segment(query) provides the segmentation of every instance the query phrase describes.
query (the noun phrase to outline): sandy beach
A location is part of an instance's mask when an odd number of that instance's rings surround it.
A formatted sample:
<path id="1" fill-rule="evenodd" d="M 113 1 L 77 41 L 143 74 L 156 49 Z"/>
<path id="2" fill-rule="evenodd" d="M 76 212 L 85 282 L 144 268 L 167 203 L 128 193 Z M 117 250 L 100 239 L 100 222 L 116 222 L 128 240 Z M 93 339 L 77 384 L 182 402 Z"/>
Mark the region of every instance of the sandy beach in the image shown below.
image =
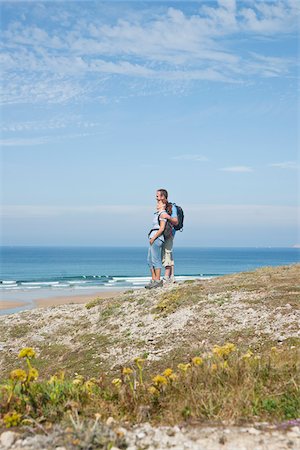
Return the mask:
<path id="1" fill-rule="evenodd" d="M 43 297 L 29 301 L 23 302 L 15 300 L 0 300 L 0 311 L 9 310 L 16 308 L 24 307 L 25 308 L 30 305 L 36 308 L 45 308 L 50 306 L 54 306 L 70 304 L 83 304 L 88 302 L 96 298 L 108 298 L 115 297 L 122 294 L 126 290 L 118 290 L 106 292 L 100 291 L 96 293 L 91 294 L 79 295 L 69 294 L 61 296 L 49 297 Z"/>
<path id="2" fill-rule="evenodd" d="M 10 301 L 0 300 L 0 311 L 5 310 L 7 310 L 24 306 L 24 307 L 28 305 L 30 303 L 26 303 L 17 301 Z"/>
<path id="3" fill-rule="evenodd" d="M 83 304 L 88 302 L 96 298 L 110 298 L 115 297 L 123 293 L 124 290 L 120 291 L 113 291 L 105 292 L 101 291 L 93 295 L 89 294 L 81 295 L 70 295 L 60 296 L 49 298 L 41 298 L 34 301 L 34 305 L 39 308 L 44 307 L 61 305 L 72 304 Z"/>

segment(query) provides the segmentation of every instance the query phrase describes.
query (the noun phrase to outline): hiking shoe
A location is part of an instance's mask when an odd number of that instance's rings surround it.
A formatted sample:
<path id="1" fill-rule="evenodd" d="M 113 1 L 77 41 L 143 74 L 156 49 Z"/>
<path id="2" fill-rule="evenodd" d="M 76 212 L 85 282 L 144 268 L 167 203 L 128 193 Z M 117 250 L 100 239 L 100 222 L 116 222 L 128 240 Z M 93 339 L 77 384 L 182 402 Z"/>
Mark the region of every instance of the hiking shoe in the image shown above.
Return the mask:
<path id="1" fill-rule="evenodd" d="M 151 289 L 161 287 L 163 286 L 163 281 L 161 280 L 155 280 L 153 284 L 150 288 Z"/>
<path id="2" fill-rule="evenodd" d="M 145 284 L 145 289 L 151 289 L 153 284 L 154 284 L 155 280 L 151 280 L 146 286 Z"/>
<path id="3" fill-rule="evenodd" d="M 163 281 L 163 285 L 166 286 L 170 285 L 172 281 L 173 280 L 169 277 L 164 277 L 162 281 Z"/>

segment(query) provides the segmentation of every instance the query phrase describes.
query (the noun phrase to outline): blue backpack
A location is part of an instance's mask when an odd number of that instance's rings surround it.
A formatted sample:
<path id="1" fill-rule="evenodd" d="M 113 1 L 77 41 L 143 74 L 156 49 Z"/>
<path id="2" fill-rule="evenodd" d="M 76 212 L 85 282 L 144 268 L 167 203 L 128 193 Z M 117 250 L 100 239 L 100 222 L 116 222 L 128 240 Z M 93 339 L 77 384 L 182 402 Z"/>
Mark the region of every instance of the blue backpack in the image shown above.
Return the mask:
<path id="1" fill-rule="evenodd" d="M 177 231 L 183 231 L 184 213 L 182 208 L 174 203 L 173 204 L 175 207 L 176 205 L 177 211 L 178 224 L 175 226 L 172 227 Z"/>

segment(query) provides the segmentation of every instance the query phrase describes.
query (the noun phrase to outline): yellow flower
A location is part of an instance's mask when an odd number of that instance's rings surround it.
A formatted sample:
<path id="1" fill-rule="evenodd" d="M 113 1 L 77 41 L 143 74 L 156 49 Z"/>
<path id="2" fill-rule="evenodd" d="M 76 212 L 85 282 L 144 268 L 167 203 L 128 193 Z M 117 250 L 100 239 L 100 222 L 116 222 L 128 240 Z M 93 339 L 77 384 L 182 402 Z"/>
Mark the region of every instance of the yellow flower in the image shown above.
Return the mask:
<path id="1" fill-rule="evenodd" d="M 201 357 L 197 357 L 197 356 L 193 358 L 192 357 L 192 362 L 195 366 L 199 366 L 203 364 L 203 359 Z"/>
<path id="2" fill-rule="evenodd" d="M 84 383 L 84 377 L 82 375 L 76 374 L 75 379 L 74 377 L 73 384 L 76 385 L 83 385 Z"/>
<path id="3" fill-rule="evenodd" d="M 218 367 L 217 364 L 213 363 L 211 366 L 211 371 L 214 371 L 212 372 L 217 371 Z"/>
<path id="4" fill-rule="evenodd" d="M 123 375 L 129 375 L 133 373 L 133 370 L 132 369 L 128 367 L 124 367 L 123 370 Z"/>
<path id="5" fill-rule="evenodd" d="M 14 411 L 15 412 L 8 413 L 4 415 L 3 420 L 7 428 L 8 428 L 19 425 L 21 421 L 21 414 L 18 413 Z"/>
<path id="6" fill-rule="evenodd" d="M 87 381 L 86 381 L 84 385 L 89 392 L 93 392 L 92 391 L 95 385 L 95 384 L 91 379 Z"/>
<path id="7" fill-rule="evenodd" d="M 139 358 L 135 358 L 134 360 L 138 368 L 141 369 L 145 362 L 145 359 L 141 358 L 137 357 Z"/>
<path id="8" fill-rule="evenodd" d="M 156 376 L 152 378 L 153 383 L 159 386 L 160 385 L 167 385 L 167 378 L 164 376 L 160 375 L 156 375 Z"/>
<path id="9" fill-rule="evenodd" d="M 178 376 L 174 373 L 171 373 L 173 374 L 169 375 L 168 379 L 173 382 L 177 380 L 178 380 Z"/>
<path id="10" fill-rule="evenodd" d="M 120 387 L 122 383 L 122 380 L 119 378 L 114 378 L 111 383 L 115 386 L 118 387 Z"/>
<path id="11" fill-rule="evenodd" d="M 10 378 L 13 380 L 17 380 L 23 382 L 25 382 L 27 378 L 27 373 L 22 369 L 14 369 L 10 374 Z"/>
<path id="12" fill-rule="evenodd" d="M 173 370 L 171 368 L 167 368 L 163 373 L 164 376 L 168 378 L 169 377 L 173 374 Z"/>
<path id="13" fill-rule="evenodd" d="M 230 343 L 227 343 L 223 346 L 221 346 L 215 345 L 213 349 L 213 353 L 219 357 L 225 357 L 229 355 L 231 353 L 235 351 L 236 351 L 236 347 L 234 344 Z"/>
<path id="14" fill-rule="evenodd" d="M 228 367 L 228 362 L 226 361 L 220 363 L 220 368 L 225 369 L 229 368 Z"/>
<path id="15" fill-rule="evenodd" d="M 278 349 L 274 346 L 274 347 L 271 348 L 271 351 L 274 353 L 276 353 Z"/>
<path id="16" fill-rule="evenodd" d="M 154 386 L 150 386 L 148 389 L 148 392 L 153 395 L 158 395 L 159 393 L 159 392 Z"/>
<path id="17" fill-rule="evenodd" d="M 33 348 L 29 348 L 23 348 L 20 352 L 18 356 L 20 358 L 31 358 L 35 357 L 36 354 Z"/>
<path id="18" fill-rule="evenodd" d="M 177 367 L 183 372 L 187 372 L 187 371 L 191 366 L 191 364 L 190 363 L 186 364 L 180 363 Z"/>
<path id="19" fill-rule="evenodd" d="M 251 358 L 253 356 L 253 352 L 250 350 L 248 350 L 243 356 L 242 354 L 242 359 L 246 360 Z"/>
<path id="20" fill-rule="evenodd" d="M 28 379 L 29 381 L 34 380 L 36 380 L 37 379 L 39 375 L 38 370 L 34 368 L 30 368 L 29 371 L 28 375 Z"/>

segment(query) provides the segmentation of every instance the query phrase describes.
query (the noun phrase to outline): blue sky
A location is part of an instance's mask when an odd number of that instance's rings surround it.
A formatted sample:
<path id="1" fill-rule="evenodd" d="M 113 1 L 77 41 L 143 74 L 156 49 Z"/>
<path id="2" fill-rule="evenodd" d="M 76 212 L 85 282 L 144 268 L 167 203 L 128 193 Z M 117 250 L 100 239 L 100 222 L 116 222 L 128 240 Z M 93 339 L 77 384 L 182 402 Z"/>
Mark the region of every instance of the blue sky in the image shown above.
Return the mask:
<path id="1" fill-rule="evenodd" d="M 155 190 L 161 187 L 169 189 L 170 199 L 184 207 L 186 218 L 185 230 L 176 237 L 177 246 L 291 246 L 299 244 L 299 167 L 297 116 L 299 97 L 297 91 L 299 20 L 299 4 L 296 0 L 258 1 L 219 0 L 206 2 L 152 2 L 1 1 L 2 25 L 1 52 L 2 88 L 1 92 L 2 244 L 10 245 L 147 245 L 146 237 L 155 204 Z"/>

